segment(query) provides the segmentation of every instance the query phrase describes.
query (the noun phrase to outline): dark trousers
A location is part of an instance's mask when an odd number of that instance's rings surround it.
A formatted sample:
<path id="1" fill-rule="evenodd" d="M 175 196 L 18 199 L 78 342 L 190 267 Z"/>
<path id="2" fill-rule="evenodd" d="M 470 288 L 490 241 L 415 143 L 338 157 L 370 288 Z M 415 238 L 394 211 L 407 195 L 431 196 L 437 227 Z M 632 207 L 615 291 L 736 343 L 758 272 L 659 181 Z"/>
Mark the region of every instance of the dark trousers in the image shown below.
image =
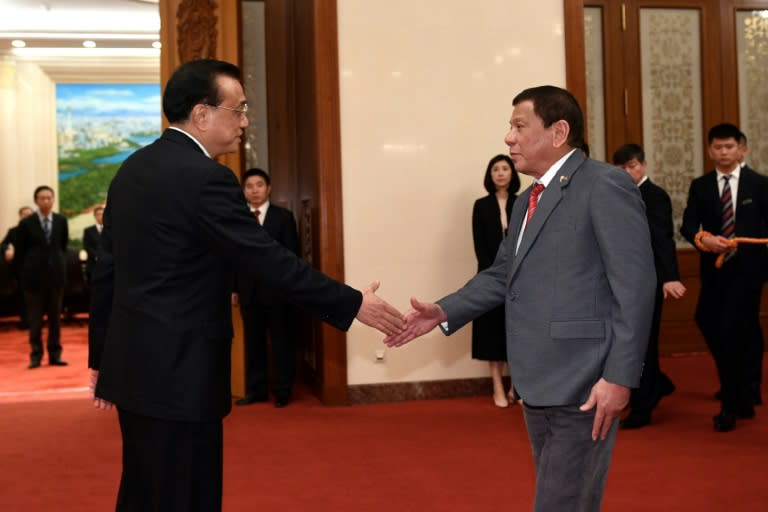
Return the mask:
<path id="1" fill-rule="evenodd" d="M 579 412 L 578 405 L 557 407 L 532 407 L 524 405 L 524 417 L 532 449 L 536 472 L 536 489 L 534 505 L 534 512 L 599 512 L 616 437 L 618 421 L 614 420 L 606 440 L 593 441 L 591 436 L 595 411 Z"/>
<path id="2" fill-rule="evenodd" d="M 696 312 L 696 321 L 704 337 L 715 362 L 721 386 L 722 405 L 725 412 L 734 413 L 751 409 L 754 402 L 756 389 L 759 385 L 760 371 L 755 369 L 756 364 L 762 364 L 763 337 L 759 322 L 759 311 L 762 283 L 752 277 L 743 275 L 727 263 L 713 278 L 703 282 Z"/>
<path id="3" fill-rule="evenodd" d="M 222 422 L 197 423 L 162 420 L 134 414 L 119 408 L 119 419 L 123 442 L 122 473 L 116 508 L 116 512 L 220 512 L 222 507 L 222 487 L 223 445 Z"/>
<path id="4" fill-rule="evenodd" d="M 40 361 L 43 355 L 42 336 L 43 316 L 47 315 L 48 327 L 47 348 L 49 360 L 60 358 L 62 351 L 60 336 L 60 316 L 62 304 L 63 288 L 47 288 L 42 290 L 32 291 L 24 290 L 30 331 L 29 339 L 31 347 L 30 359 L 34 361 Z"/>
<path id="5" fill-rule="evenodd" d="M 240 306 L 244 327 L 245 351 L 246 395 L 266 397 L 268 393 L 268 352 L 267 333 L 271 341 L 272 358 L 275 383 L 273 392 L 277 398 L 289 399 L 295 375 L 296 351 L 290 328 L 290 306 L 284 303 L 274 303 L 269 305 L 251 303 Z"/>
<path id="6" fill-rule="evenodd" d="M 632 414 L 639 415 L 649 415 L 664 395 L 672 391 L 674 386 L 669 377 L 661 371 L 659 360 L 659 344 L 660 326 L 663 303 L 663 291 L 662 284 L 658 283 L 656 291 L 651 327 L 641 380 L 638 388 L 632 390 L 630 404 Z"/>
<path id="7" fill-rule="evenodd" d="M 17 273 L 15 276 L 17 287 L 17 296 L 19 307 L 20 327 L 28 327 L 29 324 L 27 311 L 26 300 L 24 292 L 21 285 L 21 281 Z"/>

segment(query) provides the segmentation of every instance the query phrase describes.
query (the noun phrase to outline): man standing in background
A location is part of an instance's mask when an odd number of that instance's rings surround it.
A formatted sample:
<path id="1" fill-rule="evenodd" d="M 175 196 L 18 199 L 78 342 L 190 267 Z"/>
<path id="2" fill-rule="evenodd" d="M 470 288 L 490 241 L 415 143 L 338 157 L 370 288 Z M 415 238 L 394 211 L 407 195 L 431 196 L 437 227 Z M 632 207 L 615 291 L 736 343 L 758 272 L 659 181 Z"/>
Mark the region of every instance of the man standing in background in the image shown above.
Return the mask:
<path id="1" fill-rule="evenodd" d="M 236 292 L 244 327 L 245 349 L 245 371 L 246 395 L 234 403 L 241 406 L 268 400 L 268 345 L 267 332 L 271 341 L 272 368 L 275 383 L 273 390 L 276 407 L 283 407 L 289 404 L 296 365 L 296 353 L 290 317 L 291 306 L 272 290 L 256 278 L 236 272 Z M 291 211 L 270 203 L 271 183 L 270 176 L 261 168 L 248 169 L 242 177 L 243 190 L 250 209 L 257 221 L 275 241 L 298 256 L 299 244 L 295 219 Z"/>
<path id="2" fill-rule="evenodd" d="M 736 125 L 725 123 L 712 127 L 708 134 L 708 153 L 716 168 L 691 182 L 680 233 L 700 251 L 701 288 L 696 310 L 696 322 L 714 359 L 720 381 L 721 410 L 713 419 L 714 431 L 729 432 L 735 428 L 737 419 L 752 419 L 755 414 L 754 405 L 760 402 L 759 389 L 754 389 L 753 362 L 748 360 L 757 347 L 763 347 L 763 336 L 759 321 L 760 298 L 765 277 L 768 254 L 765 245 L 743 244 L 733 251 L 728 242 L 735 237 L 768 238 L 768 179 L 747 167 L 742 167 L 746 139 Z M 719 255 L 724 255 L 724 264 L 718 269 L 715 264 Z M 762 360 L 762 353 L 753 355 Z"/>
<path id="3" fill-rule="evenodd" d="M 638 388 L 632 390 L 630 401 L 630 412 L 620 424 L 623 429 L 636 429 L 650 424 L 652 411 L 663 397 L 672 393 L 676 389 L 670 378 L 661 371 L 659 360 L 659 335 L 663 300 L 669 296 L 678 299 L 684 295 L 686 289 L 679 278 L 674 237 L 671 200 L 667 193 L 648 178 L 644 149 L 636 144 L 626 144 L 618 149 L 613 156 L 613 163 L 626 171 L 640 189 L 649 226 L 657 278 L 656 290 L 651 328 L 640 385 Z"/>
<path id="4" fill-rule="evenodd" d="M 83 247 L 87 254 L 85 273 L 87 281 L 90 284 L 94 267 L 97 261 L 100 244 L 101 232 L 103 228 L 103 217 L 104 207 L 100 205 L 94 208 L 93 213 L 96 224 L 85 228 L 83 235 Z"/>
<path id="5" fill-rule="evenodd" d="M 23 292 L 20 276 L 20 259 L 15 257 L 17 232 L 18 232 L 18 225 L 9 229 L 5 237 L 0 244 L 0 253 L 5 260 L 11 264 L 11 269 L 16 285 L 20 321 L 19 324 L 19 329 L 27 329 L 29 326 L 25 298 Z M 28 206 L 23 206 L 18 210 L 19 218 L 19 222 L 30 215 L 34 212 L 32 208 Z"/>
<path id="6" fill-rule="evenodd" d="M 60 338 L 60 318 L 65 280 L 65 256 L 69 238 L 67 218 L 52 211 L 55 197 L 53 189 L 45 184 L 34 189 L 34 198 L 38 211 L 20 221 L 18 228 L 16 255 L 21 267 L 21 282 L 25 297 L 30 327 L 30 341 L 31 349 L 29 369 L 40 367 L 43 354 L 42 341 L 43 316 L 47 315 L 48 325 L 47 349 L 49 365 L 62 366 L 68 363 L 61 358 L 62 348 Z"/>

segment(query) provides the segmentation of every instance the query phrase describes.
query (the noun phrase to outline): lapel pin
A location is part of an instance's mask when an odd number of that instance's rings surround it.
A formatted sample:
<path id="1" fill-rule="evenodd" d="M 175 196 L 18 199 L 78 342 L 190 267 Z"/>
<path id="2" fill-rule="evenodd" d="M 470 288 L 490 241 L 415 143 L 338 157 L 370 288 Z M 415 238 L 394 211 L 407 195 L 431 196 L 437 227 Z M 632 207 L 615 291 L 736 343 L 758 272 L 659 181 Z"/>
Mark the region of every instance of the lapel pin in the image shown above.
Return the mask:
<path id="1" fill-rule="evenodd" d="M 564 176 L 560 176 L 560 183 L 562 184 L 567 182 L 569 178 L 567 177 L 569 176 L 562 175 Z"/>

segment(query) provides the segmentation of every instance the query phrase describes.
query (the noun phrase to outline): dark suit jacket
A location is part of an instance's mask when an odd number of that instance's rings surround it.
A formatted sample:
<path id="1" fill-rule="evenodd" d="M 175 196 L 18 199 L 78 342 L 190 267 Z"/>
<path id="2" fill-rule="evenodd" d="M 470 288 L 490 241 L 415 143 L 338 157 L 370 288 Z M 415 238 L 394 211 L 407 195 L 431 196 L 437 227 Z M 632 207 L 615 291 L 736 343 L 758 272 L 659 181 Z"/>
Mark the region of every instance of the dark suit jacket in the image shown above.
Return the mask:
<path id="1" fill-rule="evenodd" d="M 285 296 L 339 329 L 348 329 L 362 302 L 362 293 L 324 276 L 271 239 L 258 225 L 246 205 L 240 185 L 231 170 L 206 157 L 193 140 L 183 133 L 169 128 L 156 142 L 132 154 L 119 169 L 109 189 L 102 234 L 101 255 L 93 275 L 89 339 L 89 367 L 100 370 L 96 395 L 130 412 L 160 419 L 197 422 L 220 420 L 231 408 L 230 376 L 231 324 L 231 269 L 237 268 L 284 292 Z"/>
<path id="2" fill-rule="evenodd" d="M 679 280 L 672 216 L 672 205 L 669 195 L 663 189 L 648 179 L 639 186 L 643 201 L 646 206 L 645 210 L 649 226 L 657 278 L 660 283 Z"/>
<path id="3" fill-rule="evenodd" d="M 473 237 L 475 253 L 478 263 L 478 271 L 490 267 L 496 256 L 503 237 L 498 200 L 494 194 L 490 194 L 475 201 L 472 216 Z M 509 220 L 516 195 L 510 194 L 506 204 L 507 219 Z"/>
<path id="4" fill-rule="evenodd" d="M 13 245 L 15 252 L 17 243 L 16 240 L 18 227 L 16 226 L 9 229 L 6 235 L 0 243 L 0 256 L 4 261 L 4 257 L 5 252 L 9 245 Z M 15 257 L 11 263 L 12 270 L 14 275 L 18 275 L 20 268 L 19 263 L 19 258 Z"/>
<path id="5" fill-rule="evenodd" d="M 275 241 L 298 256 L 299 252 L 299 244 L 296 224 L 293 214 L 288 210 L 270 203 L 262 227 Z M 273 290 L 256 279 L 238 271 L 236 282 L 236 287 L 239 297 L 240 303 L 245 306 L 252 304 L 272 304 L 276 300 L 281 300 L 281 294 Z"/>
<path id="6" fill-rule="evenodd" d="M 768 237 L 768 179 L 745 166 L 740 172 L 735 215 L 735 237 Z M 718 236 L 721 228 L 721 207 L 717 179 L 717 174 L 714 170 L 693 180 L 690 186 L 687 204 L 680 232 L 693 245 L 696 233 L 701 229 Z M 745 275 L 752 275 L 758 281 L 766 276 L 766 259 L 768 253 L 764 245 L 741 244 L 735 255 L 726 264 Z M 704 283 L 713 279 L 716 271 L 715 262 L 718 254 L 700 251 L 701 278 Z"/>
<path id="7" fill-rule="evenodd" d="M 98 258 L 98 253 L 100 242 L 100 238 L 101 236 L 96 225 L 94 225 L 85 229 L 83 233 L 83 246 L 87 253 L 88 257 L 87 259 L 85 272 L 88 279 L 90 281 L 95 264 Z"/>
<path id="8" fill-rule="evenodd" d="M 24 291 L 39 291 L 47 287 L 63 288 L 65 283 L 65 256 L 69 238 L 67 218 L 59 214 L 53 213 L 50 242 L 46 238 L 38 214 L 35 213 L 21 220 L 17 228 L 15 251 L 14 259 L 18 258 L 20 269 L 20 278 Z"/>

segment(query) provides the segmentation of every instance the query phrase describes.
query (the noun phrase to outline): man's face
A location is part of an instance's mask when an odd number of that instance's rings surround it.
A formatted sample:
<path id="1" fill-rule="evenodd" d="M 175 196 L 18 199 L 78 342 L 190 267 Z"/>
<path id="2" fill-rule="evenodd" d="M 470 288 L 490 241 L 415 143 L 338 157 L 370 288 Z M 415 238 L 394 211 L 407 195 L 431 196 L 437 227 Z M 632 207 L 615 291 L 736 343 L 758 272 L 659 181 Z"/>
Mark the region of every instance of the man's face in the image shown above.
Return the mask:
<path id="1" fill-rule="evenodd" d="M 19 215 L 20 220 L 21 220 L 27 217 L 33 213 L 33 209 L 31 208 L 24 208 L 20 210 Z"/>
<path id="2" fill-rule="evenodd" d="M 248 119 L 246 115 L 226 108 L 241 110 L 247 105 L 242 86 L 238 80 L 227 76 L 219 76 L 216 80 L 221 100 L 218 108 L 209 108 L 211 116 L 210 120 L 209 131 L 206 135 L 205 147 L 213 158 L 226 153 L 232 153 L 238 150 L 243 132 L 248 125 Z"/>
<path id="3" fill-rule="evenodd" d="M 54 202 L 54 195 L 52 191 L 44 189 L 44 190 L 39 191 L 35 197 L 35 203 L 42 214 L 46 215 L 52 210 Z"/>
<path id="4" fill-rule="evenodd" d="M 635 183 L 638 184 L 646 174 L 647 164 L 645 161 L 641 162 L 636 158 L 634 158 L 620 166 L 630 175 Z"/>
<path id="5" fill-rule="evenodd" d="M 267 185 L 265 179 L 261 176 L 250 176 L 245 182 L 243 186 L 246 199 L 249 204 L 254 208 L 258 208 L 268 200 L 271 190 L 271 186 Z"/>
<path id="6" fill-rule="evenodd" d="M 517 171 L 535 178 L 540 178 L 556 160 L 552 160 L 552 154 L 554 138 L 553 129 L 554 124 L 548 128 L 544 128 L 543 121 L 534 113 L 534 106 L 532 101 L 523 101 L 514 106 L 513 112 L 510 121 L 510 128 L 505 138 L 505 143 L 511 148 L 509 153 Z"/>
<path id="7" fill-rule="evenodd" d="M 104 212 L 103 208 L 98 208 L 94 210 L 94 217 L 97 224 L 102 225 L 103 223 L 103 212 Z"/>
<path id="8" fill-rule="evenodd" d="M 729 173 L 734 170 L 736 166 L 740 161 L 742 155 L 742 151 L 736 139 L 733 138 L 721 139 L 714 138 L 709 145 L 708 150 L 709 155 L 715 164 L 718 170 L 725 173 Z"/>

